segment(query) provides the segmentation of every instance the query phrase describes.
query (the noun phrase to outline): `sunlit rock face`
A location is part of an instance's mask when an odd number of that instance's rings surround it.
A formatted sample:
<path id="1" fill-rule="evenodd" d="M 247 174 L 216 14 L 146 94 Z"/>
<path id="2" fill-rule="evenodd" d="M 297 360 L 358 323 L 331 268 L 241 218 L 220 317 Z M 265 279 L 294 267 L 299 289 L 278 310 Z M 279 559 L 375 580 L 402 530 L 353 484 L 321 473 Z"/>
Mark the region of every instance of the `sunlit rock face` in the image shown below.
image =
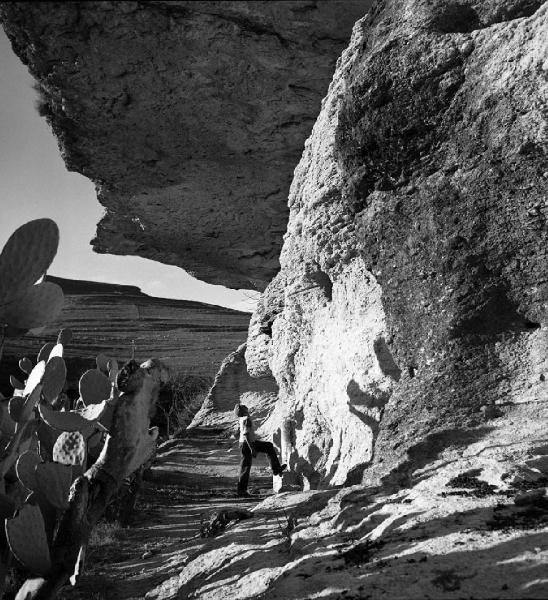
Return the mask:
<path id="1" fill-rule="evenodd" d="M 271 371 L 280 386 L 280 398 L 270 424 L 273 432 L 288 420 L 294 429 L 291 467 L 302 474 L 305 485 L 352 483 L 384 477 L 398 484 L 447 446 L 466 438 L 465 429 L 484 422 L 480 406 L 495 403 L 515 412 L 517 436 L 526 423 L 520 416 L 528 403 L 546 402 L 548 366 L 548 229 L 548 135 L 548 5 L 540 1 L 395 1 L 378 2 L 368 16 L 356 24 L 350 45 L 339 60 L 332 84 L 296 171 L 289 198 L 290 218 L 281 257 L 281 272 L 269 286 L 251 322 L 246 357 L 248 368 L 263 375 Z"/>
<path id="2" fill-rule="evenodd" d="M 235 404 L 243 404 L 247 407 L 252 418 L 255 430 L 259 429 L 270 414 L 277 401 L 278 387 L 276 382 L 270 374 L 259 377 L 251 377 L 248 372 L 245 357 L 246 344 L 242 344 L 239 348 L 224 359 L 217 374 L 213 385 L 200 410 L 195 416 L 190 427 L 200 427 L 230 429 L 238 429 L 238 420 L 234 412 Z"/>
<path id="3" fill-rule="evenodd" d="M 40 85 L 39 111 L 46 116 L 55 133 L 68 168 L 80 172 L 96 183 L 99 200 L 106 210 L 92 245 L 97 252 L 139 256 L 182 267 L 208 282 L 235 288 L 263 288 L 279 269 L 279 254 L 288 218 L 287 197 L 292 174 L 332 76 L 337 57 L 348 42 L 353 23 L 367 12 L 371 0 L 303 1 L 280 2 L 60 2 L 3 3 L 0 15 L 15 50 Z"/>

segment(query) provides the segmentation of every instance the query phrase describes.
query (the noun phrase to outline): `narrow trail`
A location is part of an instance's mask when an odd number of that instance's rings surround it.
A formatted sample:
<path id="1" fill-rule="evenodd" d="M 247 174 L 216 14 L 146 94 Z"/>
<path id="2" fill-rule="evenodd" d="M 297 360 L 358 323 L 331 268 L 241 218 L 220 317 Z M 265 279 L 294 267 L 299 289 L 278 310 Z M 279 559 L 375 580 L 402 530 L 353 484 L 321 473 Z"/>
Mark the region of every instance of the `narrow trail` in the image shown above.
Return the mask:
<path id="1" fill-rule="evenodd" d="M 122 600 L 144 598 L 145 594 L 173 574 L 173 561 L 180 562 L 181 554 L 198 555 L 208 540 L 199 537 L 201 525 L 216 511 L 232 508 L 251 508 L 272 492 L 272 479 L 266 456 L 259 454 L 253 465 L 249 490 L 258 496 L 250 500 L 237 498 L 235 494 L 239 465 L 239 452 L 238 443 L 211 432 L 196 429 L 186 432 L 183 438 L 168 441 L 161 446 L 158 457 L 139 497 L 131 525 L 126 528 L 115 529 L 107 525 L 99 525 L 88 551 L 86 570 L 76 589 L 67 588 L 61 597 L 67 599 L 92 600 L 115 599 Z"/>

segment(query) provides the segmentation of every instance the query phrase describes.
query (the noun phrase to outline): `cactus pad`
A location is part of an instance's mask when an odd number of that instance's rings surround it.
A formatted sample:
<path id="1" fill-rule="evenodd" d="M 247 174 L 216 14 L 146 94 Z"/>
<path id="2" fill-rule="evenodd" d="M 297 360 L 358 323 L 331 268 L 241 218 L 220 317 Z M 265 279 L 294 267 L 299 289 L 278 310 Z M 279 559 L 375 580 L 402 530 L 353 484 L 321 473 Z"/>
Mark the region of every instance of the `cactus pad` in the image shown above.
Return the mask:
<path id="1" fill-rule="evenodd" d="M 58 334 L 57 343 L 66 346 L 71 342 L 72 338 L 72 333 L 71 329 L 67 328 L 65 329 L 61 329 Z"/>
<path id="2" fill-rule="evenodd" d="M 24 390 L 25 387 L 23 383 L 20 382 L 17 378 L 12 375 L 10 375 L 10 383 L 14 389 L 20 390 Z"/>
<path id="3" fill-rule="evenodd" d="M 39 443 L 39 453 L 43 460 L 51 460 L 53 448 L 57 438 L 59 435 L 59 431 L 50 426 L 42 419 L 40 419 L 38 425 L 36 432 Z"/>
<path id="4" fill-rule="evenodd" d="M 23 295 L 19 296 L 7 303 L 0 306 L 0 318 L 1 322 L 6 323 L 19 329 L 30 329 L 41 326 L 48 322 L 53 320 L 61 311 L 64 301 L 64 296 L 61 288 L 56 284 L 49 282 L 42 282 L 27 289 Z"/>
<path id="5" fill-rule="evenodd" d="M 115 385 L 119 368 L 118 363 L 116 359 L 110 359 L 107 364 L 108 374 L 109 379 L 111 383 Z"/>
<path id="6" fill-rule="evenodd" d="M 97 420 L 101 415 L 106 406 L 106 402 L 98 405 L 93 405 L 94 412 L 84 412 L 88 409 L 83 409 L 80 411 L 57 411 L 50 408 L 43 402 L 39 407 L 40 414 L 43 420 L 50 426 L 58 430 L 71 432 L 76 431 L 80 431 L 86 438 L 95 429 L 99 426 Z"/>
<path id="7" fill-rule="evenodd" d="M 46 365 L 45 361 L 39 361 L 33 369 L 30 374 L 26 382 L 24 390 L 24 396 L 29 395 L 34 389 L 41 381 L 45 371 Z"/>
<path id="8" fill-rule="evenodd" d="M 48 342 L 41 348 L 37 357 L 37 362 L 43 361 L 46 363 L 52 350 L 55 346 L 56 344 L 52 342 Z"/>
<path id="9" fill-rule="evenodd" d="M 19 363 L 19 368 L 27 375 L 29 375 L 33 369 L 33 365 L 31 360 L 26 357 L 25 357 L 21 359 L 20 359 L 18 365 Z"/>
<path id="10" fill-rule="evenodd" d="M 35 471 L 37 465 L 41 463 L 41 457 L 36 452 L 29 450 L 21 455 L 17 461 L 16 466 L 16 472 L 19 479 L 24 486 L 30 490 L 37 490 L 37 485 Z"/>
<path id="11" fill-rule="evenodd" d="M 110 397 L 111 389 L 111 384 L 108 378 L 97 369 L 92 369 L 85 372 L 80 379 L 79 386 L 80 395 L 86 405 L 100 403 Z"/>
<path id="12" fill-rule="evenodd" d="M 64 432 L 58 437 L 53 449 L 53 460 L 58 463 L 65 465 L 79 465 L 84 466 L 86 459 L 86 444 L 84 438 L 80 432 L 76 431 L 74 432 Z"/>
<path id="13" fill-rule="evenodd" d="M 9 415 L 14 422 L 16 423 L 20 422 L 22 415 L 25 403 L 25 398 L 21 396 L 16 396 L 11 398 L 9 402 Z"/>
<path id="14" fill-rule="evenodd" d="M 56 357 L 62 357 L 63 355 L 64 348 L 62 344 L 58 343 L 52 348 L 52 349 L 48 358 L 48 361 L 53 358 Z"/>
<path id="15" fill-rule="evenodd" d="M 0 304 L 18 296 L 37 281 L 48 269 L 57 251 L 59 240 L 59 231 L 55 222 L 49 219 L 37 219 L 24 224 L 13 233 L 4 247 L 0 256 Z"/>
<path id="16" fill-rule="evenodd" d="M 44 396 L 50 403 L 54 401 L 64 388 L 67 372 L 64 360 L 59 356 L 53 356 L 54 348 L 46 365 L 44 374 L 42 378 L 43 392 Z"/>
<path id="17" fill-rule="evenodd" d="M 65 510 L 69 504 L 68 499 L 70 487 L 72 483 L 72 470 L 71 466 L 52 462 L 38 464 L 35 471 L 37 486 L 37 490 L 42 493 L 53 506 L 61 510 Z"/>
<path id="18" fill-rule="evenodd" d="M 16 423 L 11 417 L 9 413 L 9 402 L 5 401 L 0 401 L 0 433 L 3 440 L 11 438 L 15 432 Z"/>
<path id="19" fill-rule="evenodd" d="M 19 422 L 25 422 L 30 418 L 33 411 L 35 407 L 38 403 L 40 399 L 42 392 L 42 385 L 40 384 L 35 387 L 33 391 L 25 400 L 21 413 L 19 417 Z"/>
<path id="20" fill-rule="evenodd" d="M 108 367 L 109 359 L 106 355 L 101 353 L 102 354 L 97 355 L 96 359 L 96 363 L 97 369 L 103 373 L 108 373 Z"/>
<path id="21" fill-rule="evenodd" d="M 24 504 L 20 511 L 12 518 L 6 520 L 6 534 L 11 551 L 15 556 L 30 572 L 45 576 L 51 568 L 51 560 L 46 535 L 44 521 L 39 507 L 28 504 Z"/>
<path id="22" fill-rule="evenodd" d="M 16 509 L 16 505 L 13 499 L 7 495 L 0 493 L 0 519 L 2 520 L 12 518 L 14 514 Z"/>

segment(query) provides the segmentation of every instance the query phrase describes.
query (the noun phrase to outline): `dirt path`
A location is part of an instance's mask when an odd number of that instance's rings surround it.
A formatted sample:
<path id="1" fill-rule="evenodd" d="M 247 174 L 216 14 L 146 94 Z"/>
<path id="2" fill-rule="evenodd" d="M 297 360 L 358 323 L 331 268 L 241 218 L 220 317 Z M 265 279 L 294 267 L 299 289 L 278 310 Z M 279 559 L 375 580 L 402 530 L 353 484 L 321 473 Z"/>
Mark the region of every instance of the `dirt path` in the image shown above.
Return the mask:
<path id="1" fill-rule="evenodd" d="M 239 465 L 239 448 L 236 442 L 202 430 L 191 430 L 183 438 L 166 442 L 161 448 L 150 477 L 140 495 L 132 524 L 127 528 L 117 528 L 103 523 L 97 528 L 89 548 L 86 573 L 80 580 L 77 590 L 68 589 L 64 597 L 68 599 L 95 600 L 117 599 L 122 600 L 143 598 L 145 594 L 173 574 L 173 559 L 181 560 L 181 553 L 195 556 L 208 541 L 199 537 L 201 524 L 213 513 L 222 509 L 243 508 L 249 509 L 271 492 L 272 481 L 266 457 L 261 454 L 254 462 L 249 490 L 258 495 L 257 499 L 244 500 L 234 497 Z"/>
<path id="2" fill-rule="evenodd" d="M 275 600 L 386 598 L 405 600 L 473 598 L 548 598 L 548 499 L 522 504 L 514 502 L 520 492 L 546 489 L 545 479 L 512 483 L 529 463 L 547 465 L 546 408 L 540 407 L 528 431 L 516 442 L 512 417 L 463 450 L 460 446 L 448 447 L 426 466 L 416 470 L 409 485 L 397 489 L 361 486 L 287 493 L 269 497 L 254 508 L 251 502 L 240 502 L 233 496 L 238 462 L 237 446 L 231 453 L 229 441 L 199 431 L 165 445 L 138 508 L 136 521 L 131 528 L 116 531 L 108 540 L 109 531 L 93 545 L 88 571 L 78 590 L 67 593 L 66 599 L 92 600 L 117 599 L 174 600 L 185 597 L 206 600 L 249 600 L 260 597 Z M 235 524 L 216 537 L 199 538 L 200 521 L 216 510 L 234 507 L 253 508 L 253 517 Z M 264 462 L 253 472 L 253 482 L 270 493 L 270 478 Z"/>

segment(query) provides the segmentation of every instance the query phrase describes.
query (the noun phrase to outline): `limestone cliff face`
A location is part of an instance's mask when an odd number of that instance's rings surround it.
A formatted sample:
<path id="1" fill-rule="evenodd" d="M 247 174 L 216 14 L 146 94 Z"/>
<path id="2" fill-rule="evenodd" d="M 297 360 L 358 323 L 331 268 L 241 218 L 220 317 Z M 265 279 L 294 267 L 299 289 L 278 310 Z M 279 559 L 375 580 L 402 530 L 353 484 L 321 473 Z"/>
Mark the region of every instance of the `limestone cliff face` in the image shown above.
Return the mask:
<path id="1" fill-rule="evenodd" d="M 9 375 L 21 376 L 16 362 L 24 355 L 34 360 L 43 343 L 55 341 L 59 328 L 71 328 L 74 338 L 65 350 L 70 384 L 75 384 L 85 369 L 94 367 L 96 354 L 103 353 L 122 361 L 130 359 L 134 342 L 136 359 L 159 358 L 176 373 L 190 373 L 213 377 L 225 355 L 245 340 L 249 318 L 247 313 L 197 302 L 155 298 L 142 293 L 137 287 L 55 278 L 50 278 L 61 286 L 65 294 L 65 305 L 57 320 L 39 332 L 27 334 L 21 338 L 6 341 L 0 369 L 0 389 L 7 394 L 10 390 Z"/>
<path id="2" fill-rule="evenodd" d="M 481 406 L 496 402 L 504 410 L 514 404 L 516 424 L 530 403 L 546 402 L 548 361 L 548 227 L 548 43 L 548 4 L 540 1 L 461 1 L 388 0 L 376 3 L 370 14 L 356 24 L 351 43 L 339 60 L 334 78 L 295 175 L 289 198 L 290 218 L 281 257 L 281 272 L 269 286 L 251 322 L 246 359 L 252 372 L 273 374 L 281 389 L 273 430 L 285 419 L 292 420 L 295 433 L 292 467 L 300 471 L 308 484 L 353 482 L 383 476 L 398 482 L 464 435 L 465 429 L 482 423 Z"/>
<path id="3" fill-rule="evenodd" d="M 263 289 L 279 268 L 278 258 L 287 221 L 287 196 L 292 174 L 331 78 L 336 59 L 347 43 L 354 22 L 366 13 L 371 0 L 317 1 L 304 0 L 284 2 L 175 1 L 171 2 L 2 2 L 0 17 L 16 52 L 40 84 L 40 109 L 53 128 L 68 168 L 82 173 L 96 183 L 99 200 L 107 210 L 92 244 L 97 252 L 140 256 L 183 267 L 205 281 L 230 287 Z"/>
<path id="4" fill-rule="evenodd" d="M 238 423 L 233 411 L 236 404 L 240 403 L 247 406 L 253 419 L 255 430 L 259 429 L 269 416 L 277 401 L 278 387 L 273 377 L 269 374 L 259 377 L 253 377 L 249 375 L 245 358 L 246 345 L 242 344 L 237 350 L 225 358 L 217 374 L 213 385 L 200 410 L 195 416 L 190 427 L 209 427 L 231 429 L 237 429 Z"/>

